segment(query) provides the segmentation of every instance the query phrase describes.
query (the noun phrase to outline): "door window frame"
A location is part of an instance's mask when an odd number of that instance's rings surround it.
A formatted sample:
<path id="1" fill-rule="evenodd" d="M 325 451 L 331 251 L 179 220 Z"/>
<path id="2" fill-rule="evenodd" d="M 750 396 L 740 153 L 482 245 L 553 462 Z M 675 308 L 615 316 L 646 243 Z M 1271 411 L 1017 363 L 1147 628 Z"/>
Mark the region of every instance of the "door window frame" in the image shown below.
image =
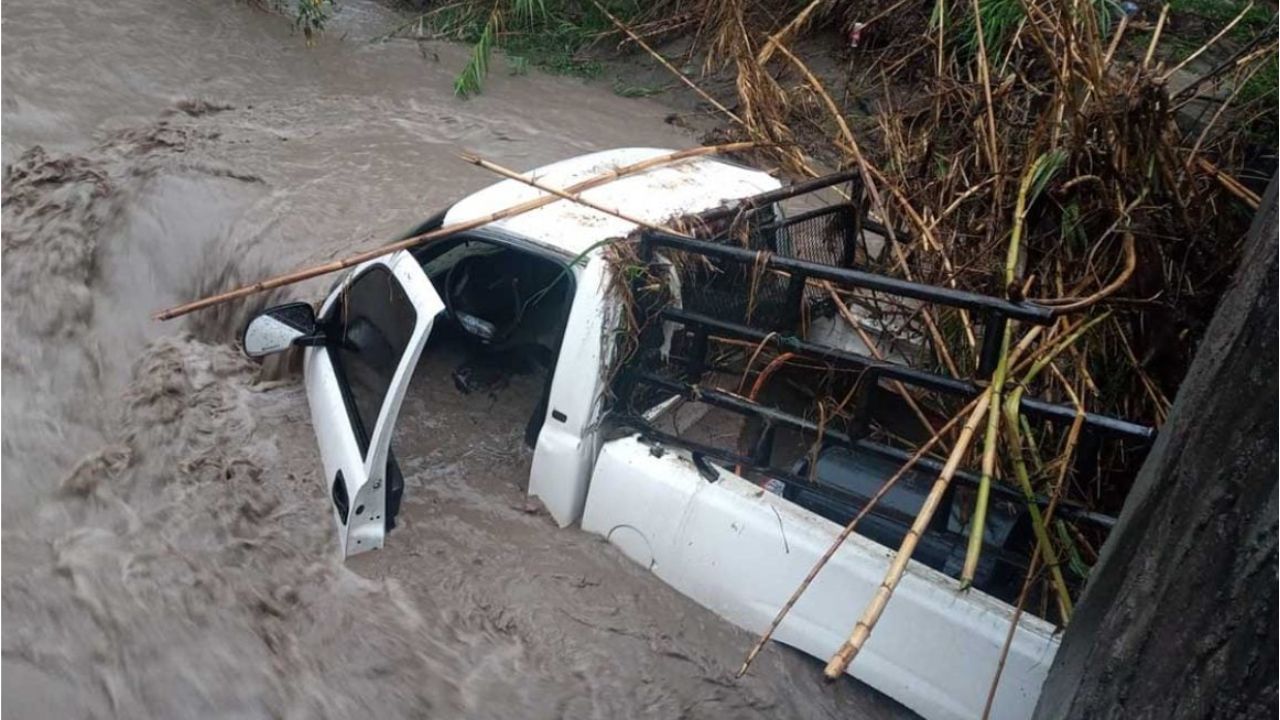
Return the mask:
<path id="1" fill-rule="evenodd" d="M 325 346 L 347 414 L 361 457 L 367 464 L 376 425 L 391 391 L 387 390 L 379 402 L 373 428 L 366 428 L 359 412 L 344 363 L 341 358 L 337 344 Z M 343 279 L 340 293 L 320 320 L 326 332 L 346 332 L 335 326 L 337 313 L 341 310 L 345 294 L 363 278 L 374 272 L 384 273 L 391 281 L 396 283 L 415 313 L 414 321 L 410 333 L 410 341 L 421 319 L 408 292 L 390 264 L 374 263 L 356 272 L 350 279 Z M 396 360 L 397 368 L 409 348 L 407 347 Z"/>

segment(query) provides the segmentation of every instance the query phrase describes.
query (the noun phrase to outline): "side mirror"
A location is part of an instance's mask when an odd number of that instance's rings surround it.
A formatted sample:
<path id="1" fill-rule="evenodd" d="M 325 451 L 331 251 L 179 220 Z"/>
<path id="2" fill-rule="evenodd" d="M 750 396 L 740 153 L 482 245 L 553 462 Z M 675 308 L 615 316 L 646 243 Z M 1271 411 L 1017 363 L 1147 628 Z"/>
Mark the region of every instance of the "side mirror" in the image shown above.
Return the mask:
<path id="1" fill-rule="evenodd" d="M 245 328 L 242 338 L 242 343 L 245 354 L 252 358 L 260 358 L 287 349 L 300 339 L 314 337 L 317 330 L 315 314 L 311 305 L 303 302 L 294 302 L 269 308 L 251 319 Z"/>

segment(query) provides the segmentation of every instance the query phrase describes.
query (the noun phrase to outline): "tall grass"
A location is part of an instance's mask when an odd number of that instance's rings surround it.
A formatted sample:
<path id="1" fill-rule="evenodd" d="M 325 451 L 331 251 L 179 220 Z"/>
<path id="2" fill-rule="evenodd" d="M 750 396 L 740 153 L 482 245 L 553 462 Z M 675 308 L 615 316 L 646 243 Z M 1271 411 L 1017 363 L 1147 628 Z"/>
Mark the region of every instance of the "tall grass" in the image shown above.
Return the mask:
<path id="1" fill-rule="evenodd" d="M 334 10 L 334 0 L 249 0 L 250 4 L 275 13 L 291 18 L 295 28 L 302 31 L 309 46 L 314 41 L 316 36 L 322 33 Z"/>
<path id="2" fill-rule="evenodd" d="M 966 55 L 971 56 L 979 52 L 979 47 L 985 47 L 989 59 L 994 62 L 1000 54 L 1000 50 L 1026 16 L 1022 0 L 981 0 L 977 5 L 981 21 L 982 43 L 978 41 L 978 24 L 971 13 L 965 16 L 965 21 L 958 30 L 960 45 Z"/>
<path id="3" fill-rule="evenodd" d="M 499 50 L 506 54 L 514 74 L 522 74 L 531 65 L 553 73 L 587 77 L 597 76 L 601 67 L 595 60 L 583 56 L 583 51 L 612 30 L 611 23 L 590 4 L 566 0 L 489 0 L 485 2 L 460 2 L 435 9 L 423 15 L 423 23 L 435 36 L 471 44 L 471 54 L 455 79 L 454 88 L 457 95 L 467 97 L 481 92 L 491 69 L 492 55 Z M 613 2 L 610 9 L 631 21 L 652 8 L 636 2 Z"/>

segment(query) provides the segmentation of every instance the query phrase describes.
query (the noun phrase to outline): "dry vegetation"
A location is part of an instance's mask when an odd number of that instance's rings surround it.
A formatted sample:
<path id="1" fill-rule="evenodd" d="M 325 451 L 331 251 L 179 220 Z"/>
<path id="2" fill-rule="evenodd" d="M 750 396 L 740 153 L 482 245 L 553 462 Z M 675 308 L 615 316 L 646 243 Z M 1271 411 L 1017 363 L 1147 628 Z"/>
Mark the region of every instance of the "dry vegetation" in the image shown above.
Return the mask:
<path id="1" fill-rule="evenodd" d="M 918 279 L 1078 308 L 1116 311 L 1072 356 L 1086 356 L 1079 373 L 1094 408 L 1160 424 L 1198 337 L 1234 264 L 1240 240 L 1257 201 L 1259 165 L 1263 184 L 1275 166 L 1274 149 L 1257 145 L 1275 130 L 1275 96 L 1240 103 L 1248 80 L 1275 60 L 1275 23 L 1238 58 L 1222 52 L 1223 39 L 1208 54 L 1226 62 L 1175 95 L 1168 90 L 1176 69 L 1159 60 L 1162 31 L 1148 29 L 1138 45 L 1135 25 L 1099 4 L 1055 2 L 883 2 L 876 4 L 812 2 L 790 15 L 762 17 L 743 2 L 708 3 L 698 37 L 710 72 L 729 66 L 736 76 L 737 103 L 730 103 L 732 134 L 780 144 L 778 162 L 794 174 L 815 174 L 813 156 L 834 164 L 862 167 L 876 213 L 908 238 L 895 271 Z M 851 97 L 835 98 L 788 46 L 823 23 L 845 31 L 862 22 L 851 72 L 874 99 L 869 114 L 850 111 Z M 942 328 L 938 362 L 962 366 L 973 353 L 969 333 Z M 1005 288 L 1003 266 L 1015 227 L 1023 234 L 1014 286 Z M 1219 101 L 1209 117 L 1190 118 L 1178 112 L 1208 88 Z M 1029 178 L 1033 194 L 1020 210 L 1018 192 Z M 822 145 L 805 129 L 816 125 L 825 130 Z"/>
<path id="2" fill-rule="evenodd" d="M 870 209 L 893 235 L 875 269 L 900 277 L 1040 303 L 1063 313 L 1048 329 L 1011 326 L 1004 339 L 1002 361 L 986 394 L 966 408 L 914 397 L 925 427 L 942 428 L 929 450 L 950 466 L 981 467 L 982 481 L 970 528 L 980 538 L 988 483 L 999 482 L 1117 514 L 1142 457 L 1122 447 L 1094 449 L 1102 465 L 1101 479 L 1082 487 L 1071 471 L 1080 442 L 1079 426 L 1055 431 L 1028 426 L 1017 407 L 1024 391 L 1093 412 L 1116 415 L 1158 427 L 1163 423 L 1192 354 L 1236 263 L 1246 227 L 1276 166 L 1275 8 L 1249 4 L 1220 24 L 1201 28 L 1200 43 L 1173 34 L 1169 7 L 1131 16 L 1105 0 L 880 0 L 864 3 L 815 0 L 783 9 L 731 0 L 680 6 L 699 18 L 689 57 L 702 60 L 699 75 L 678 70 L 690 63 L 662 56 L 648 37 L 591 0 L 626 39 L 677 76 L 726 122 L 720 137 L 753 140 L 769 146 L 756 161 L 800 178 L 834 166 L 858 169 Z M 1033 512 L 1038 546 L 1027 586 L 1044 582 L 1045 616 L 1066 624 L 1078 587 L 1063 574 L 1086 575 L 1102 538 L 1053 518 Z M 933 353 L 920 364 L 964 377 L 973 376 L 981 335 L 980 318 L 916 310 L 907 325 Z M 843 75 L 811 70 L 815 34 L 855 40 Z M 838 675 L 865 640 L 897 580 L 892 575 L 828 670 Z M 845 406 L 838 396 L 816 401 L 814 416 L 835 423 Z M 756 368 L 771 366 L 783 351 L 755 351 Z M 968 578 L 981 547 L 974 543 L 965 569 Z M 950 479 L 945 471 L 934 489 L 941 494 Z M 713 92 L 728 77 L 733 93 Z M 911 553 L 909 534 L 899 560 Z"/>

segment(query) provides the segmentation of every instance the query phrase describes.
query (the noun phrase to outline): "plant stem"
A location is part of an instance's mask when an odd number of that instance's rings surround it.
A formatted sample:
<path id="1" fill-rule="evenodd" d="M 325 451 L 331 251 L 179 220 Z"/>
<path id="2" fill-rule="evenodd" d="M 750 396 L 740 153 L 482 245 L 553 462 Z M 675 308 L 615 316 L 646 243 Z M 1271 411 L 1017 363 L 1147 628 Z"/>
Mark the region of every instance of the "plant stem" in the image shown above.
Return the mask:
<path id="1" fill-rule="evenodd" d="M 1105 319 L 1110 314 L 1103 314 L 1085 323 L 1066 337 L 1032 365 L 1016 388 L 1009 395 L 1003 409 L 1006 420 L 1006 432 L 1009 437 L 1011 458 L 1016 477 L 1026 499 L 1038 548 L 1045 566 L 1050 572 L 1050 580 L 1054 587 L 1059 611 L 1064 625 L 1068 622 L 1073 610 L 1072 602 L 1049 534 L 1039 507 L 1035 500 L 1035 494 L 1021 453 L 1022 441 L 1019 428 L 1021 399 L 1026 388 L 1061 352 L 1070 347 L 1093 326 Z"/>
<path id="2" fill-rule="evenodd" d="M 977 491 L 974 514 L 971 520 L 969 540 L 964 564 L 960 580 L 962 588 L 967 588 L 972 584 L 980 558 L 985 530 L 985 523 L 989 501 L 991 479 L 994 469 L 1000 423 L 1000 412 L 992 412 L 988 413 L 982 460 L 982 470 Z M 992 406 L 998 408 L 1001 402 L 1001 391 L 1007 372 L 1007 364 L 1009 352 L 1010 330 L 1006 327 L 1003 334 L 999 361 L 992 378 L 990 389 Z"/>
<path id="3" fill-rule="evenodd" d="M 999 359 L 991 380 L 992 411 L 988 417 L 982 460 L 982 467 L 973 516 L 971 520 L 969 540 L 960 580 L 963 588 L 972 584 L 981 556 L 990 491 L 990 483 L 994 472 L 1000 430 L 1002 393 L 1007 373 L 1012 328 L 1010 323 L 1005 325 L 1001 342 Z M 1013 226 L 1011 231 L 1005 266 L 1005 292 L 1012 293 L 1015 286 L 1017 267 L 1027 211 L 1061 165 L 1062 157 L 1059 153 L 1049 152 L 1038 156 L 1023 174 L 1016 202 Z"/>
<path id="4" fill-rule="evenodd" d="M 909 531 L 905 535 L 884 579 L 856 624 L 850 636 L 829 661 L 824 671 L 826 679 L 836 679 L 842 675 L 870 635 L 898 584 L 918 543 L 934 514 L 973 438 L 977 425 L 987 413 L 992 399 L 992 389 L 988 388 L 975 403 L 941 472 L 933 485 Z"/>
<path id="5" fill-rule="evenodd" d="M 1021 439 L 1018 424 L 1020 396 L 1021 387 L 1012 393 L 1005 404 L 1004 413 L 1006 422 L 1005 431 L 1009 438 L 1011 458 L 1015 475 L 1027 501 L 1033 531 L 1037 539 L 1037 550 L 1040 554 L 1040 559 L 1050 571 L 1050 579 L 1055 590 L 1058 607 L 1064 626 L 1068 621 L 1072 612 L 1072 602 L 1041 512 L 1037 503 L 1024 460 L 1021 455 Z"/>

